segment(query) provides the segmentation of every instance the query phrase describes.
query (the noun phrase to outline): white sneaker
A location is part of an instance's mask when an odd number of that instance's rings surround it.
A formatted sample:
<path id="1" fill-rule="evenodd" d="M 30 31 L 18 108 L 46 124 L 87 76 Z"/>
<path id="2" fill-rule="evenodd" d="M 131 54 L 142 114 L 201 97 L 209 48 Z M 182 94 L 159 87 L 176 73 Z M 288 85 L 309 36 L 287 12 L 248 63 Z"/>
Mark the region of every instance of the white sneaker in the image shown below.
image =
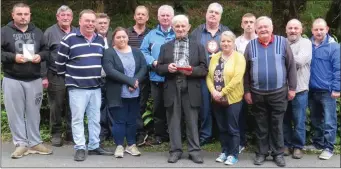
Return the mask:
<path id="1" fill-rule="evenodd" d="M 140 156 L 141 154 L 141 153 L 138 149 L 136 145 L 137 144 L 134 144 L 128 147 L 128 145 L 125 150 L 125 152 L 126 152 L 134 156 Z"/>
<path id="2" fill-rule="evenodd" d="M 327 160 L 331 158 L 333 156 L 333 152 L 332 152 L 328 149 L 324 149 L 320 155 L 319 154 L 319 158 L 323 160 Z"/>
<path id="3" fill-rule="evenodd" d="M 114 155 L 116 158 L 123 158 L 124 154 L 124 149 L 122 145 L 118 145 L 116 148 Z"/>
<path id="4" fill-rule="evenodd" d="M 222 163 L 226 161 L 227 157 L 225 154 L 226 153 L 221 153 L 217 159 L 214 161 Z"/>

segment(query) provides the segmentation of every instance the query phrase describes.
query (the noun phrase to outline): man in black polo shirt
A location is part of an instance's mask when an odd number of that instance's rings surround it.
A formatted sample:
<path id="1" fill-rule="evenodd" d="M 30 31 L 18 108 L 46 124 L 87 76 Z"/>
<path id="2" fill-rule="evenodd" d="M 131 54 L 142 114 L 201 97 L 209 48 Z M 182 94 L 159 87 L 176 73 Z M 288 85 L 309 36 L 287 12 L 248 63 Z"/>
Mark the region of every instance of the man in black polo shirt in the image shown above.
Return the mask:
<path id="1" fill-rule="evenodd" d="M 129 40 L 128 45 L 129 45 L 136 48 L 140 48 L 140 46 L 146 34 L 148 34 L 149 30 L 146 26 L 146 22 L 147 22 L 149 18 L 148 9 L 144 6 L 139 6 L 135 9 L 134 20 L 136 21 L 134 26 L 128 28 L 128 34 Z M 147 73 L 144 81 L 141 82 L 140 99 L 140 115 L 138 119 L 137 120 L 137 146 L 141 146 L 145 144 L 146 139 L 148 138 L 148 134 L 146 131 L 142 118 L 147 106 L 147 102 L 150 94 L 150 83 L 149 78 Z"/>

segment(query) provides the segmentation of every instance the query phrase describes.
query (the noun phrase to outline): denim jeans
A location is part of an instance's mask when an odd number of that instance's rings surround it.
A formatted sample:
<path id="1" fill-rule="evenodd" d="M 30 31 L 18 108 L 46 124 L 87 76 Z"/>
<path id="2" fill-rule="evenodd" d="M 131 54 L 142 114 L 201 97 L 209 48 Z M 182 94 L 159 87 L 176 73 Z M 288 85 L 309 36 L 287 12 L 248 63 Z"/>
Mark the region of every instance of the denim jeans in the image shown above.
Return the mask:
<path id="1" fill-rule="evenodd" d="M 288 107 L 284 117 L 283 125 L 284 139 L 284 143 L 286 147 L 291 148 L 296 148 L 303 149 L 304 146 L 306 141 L 306 129 L 305 125 L 306 117 L 306 111 L 308 104 L 308 90 L 297 93 L 295 97 L 292 101 L 288 102 Z"/>
<path id="2" fill-rule="evenodd" d="M 112 115 L 113 119 L 112 132 L 114 140 L 116 145 L 123 145 L 124 141 L 124 138 L 126 138 L 128 146 L 130 146 L 136 143 L 136 133 L 137 127 L 136 122 L 137 118 L 139 115 L 140 107 L 139 102 L 139 98 L 122 98 L 122 104 L 124 104 L 120 107 L 112 107 L 110 108 L 110 112 Z"/>
<path id="3" fill-rule="evenodd" d="M 214 112 L 217 120 L 216 120 L 219 130 L 219 137 L 222 149 L 222 153 L 225 153 L 225 155 L 232 155 L 236 157 L 238 157 L 239 151 L 240 139 L 239 118 L 240 111 L 242 106 L 242 101 L 235 103 L 228 106 L 227 107 L 219 105 L 220 104 L 215 103 L 211 104 L 213 105 Z"/>
<path id="4" fill-rule="evenodd" d="M 203 79 L 201 82 L 201 87 L 202 85 L 201 91 L 202 89 L 202 104 L 200 112 L 200 128 L 199 135 L 200 141 L 206 141 L 212 137 L 212 123 L 211 104 L 211 98 L 210 93 L 207 86 L 206 81 Z"/>
<path id="5" fill-rule="evenodd" d="M 331 97 L 331 92 L 327 91 L 309 91 L 309 105 L 312 125 L 314 132 L 312 139 L 313 141 L 313 145 L 317 148 L 325 149 L 327 148 L 333 152 L 335 141 L 336 143 L 337 122 L 336 103 L 336 99 Z"/>
<path id="6" fill-rule="evenodd" d="M 101 88 L 95 89 L 90 89 L 68 88 L 69 97 L 69 101 L 72 115 L 72 133 L 75 144 L 74 148 L 77 150 L 80 149 L 86 149 L 85 143 L 86 143 L 84 132 L 84 112 L 86 113 L 88 121 L 89 141 L 88 146 L 88 150 L 92 150 L 98 148 L 100 140 L 99 137 L 101 127 L 100 126 L 100 118 L 101 96 Z"/>

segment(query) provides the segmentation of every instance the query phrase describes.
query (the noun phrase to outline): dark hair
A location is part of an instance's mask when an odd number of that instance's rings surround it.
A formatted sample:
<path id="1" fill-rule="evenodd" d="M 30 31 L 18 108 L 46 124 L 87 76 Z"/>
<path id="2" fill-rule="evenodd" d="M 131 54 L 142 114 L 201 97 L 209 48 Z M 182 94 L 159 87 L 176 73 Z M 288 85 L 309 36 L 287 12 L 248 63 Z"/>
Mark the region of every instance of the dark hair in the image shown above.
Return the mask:
<path id="1" fill-rule="evenodd" d="M 114 38 L 117 32 L 120 31 L 124 31 L 128 36 L 128 33 L 126 29 L 122 27 L 118 26 L 120 27 L 116 27 L 113 32 L 112 37 L 113 41 L 114 39 Z"/>

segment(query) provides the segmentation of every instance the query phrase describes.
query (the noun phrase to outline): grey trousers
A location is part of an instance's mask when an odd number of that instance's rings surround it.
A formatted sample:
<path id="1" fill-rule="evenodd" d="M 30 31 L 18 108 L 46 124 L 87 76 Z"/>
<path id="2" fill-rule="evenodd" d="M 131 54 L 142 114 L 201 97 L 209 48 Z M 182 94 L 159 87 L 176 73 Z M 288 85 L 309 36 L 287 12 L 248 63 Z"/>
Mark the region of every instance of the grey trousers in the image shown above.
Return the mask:
<path id="1" fill-rule="evenodd" d="M 166 111 L 168 127 L 170 140 L 170 154 L 177 153 L 182 154 L 181 127 L 181 123 L 182 111 L 183 109 L 185 120 L 186 132 L 186 136 L 188 144 L 188 153 L 191 155 L 200 155 L 200 149 L 198 131 L 198 116 L 200 108 L 198 107 L 191 107 L 190 100 L 187 87 L 187 84 L 184 85 L 182 80 L 178 80 L 177 85 L 176 98 L 175 96 L 173 106 L 167 107 Z"/>
<path id="2" fill-rule="evenodd" d="M 40 120 L 40 109 L 43 97 L 42 79 L 38 79 L 31 81 L 22 81 L 8 78 L 4 77 L 2 87 L 4 96 L 4 100 L 5 108 L 7 112 L 8 120 L 13 140 L 13 143 L 17 146 L 21 146 L 32 147 L 42 142 L 41 139 L 39 130 Z"/>

